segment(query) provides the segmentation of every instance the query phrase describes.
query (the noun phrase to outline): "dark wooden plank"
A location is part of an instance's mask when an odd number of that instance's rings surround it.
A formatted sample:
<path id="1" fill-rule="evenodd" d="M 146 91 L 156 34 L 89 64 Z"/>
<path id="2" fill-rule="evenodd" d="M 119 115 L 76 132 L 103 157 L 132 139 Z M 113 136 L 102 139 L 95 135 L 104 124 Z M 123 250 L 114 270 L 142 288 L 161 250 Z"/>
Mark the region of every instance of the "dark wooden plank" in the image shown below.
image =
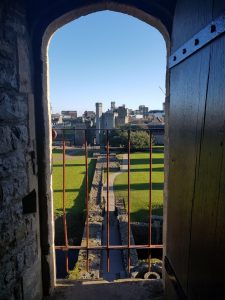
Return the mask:
<path id="1" fill-rule="evenodd" d="M 224 56 L 225 46 L 225 36 L 218 39 L 211 44 L 211 52 L 210 69 L 207 98 L 204 129 L 202 135 L 200 159 L 196 181 L 196 186 L 192 218 L 190 256 L 188 282 L 188 299 L 225 299 L 225 273 L 223 267 L 225 263 L 225 220 L 224 222 L 225 214 L 224 189 L 225 180 L 224 167 L 224 146 L 225 124 L 225 87 L 224 83 L 225 75 L 225 60 Z M 217 16 L 220 11 L 215 1 L 216 12 Z"/>
<path id="2" fill-rule="evenodd" d="M 165 278 L 165 287 L 166 285 L 165 294 L 165 299 L 168 299 L 179 300 L 178 295 L 177 295 L 173 285 L 172 284 L 171 280 L 168 277 L 166 273 Z"/>
<path id="3" fill-rule="evenodd" d="M 222 14 L 223 12 L 224 14 L 225 8 L 225 2 L 224 0 L 220 1 L 222 0 L 214 0 L 213 11 L 213 18 L 215 18 Z"/>
<path id="4" fill-rule="evenodd" d="M 170 149 L 168 189 L 169 193 L 167 221 L 167 255 L 171 261 L 181 284 L 185 292 L 187 292 L 187 280 L 189 253 L 189 246 L 191 222 L 191 214 L 195 180 L 196 166 L 200 143 L 200 138 L 204 115 L 205 97 L 205 92 L 207 85 L 209 66 L 209 46 L 197 54 L 173 69 L 171 73 L 171 93 L 170 106 L 169 129 L 169 137 Z M 193 73 L 193 66 L 196 68 Z"/>
<path id="5" fill-rule="evenodd" d="M 214 280 L 216 279 L 215 286 L 216 284 L 215 295 L 215 299 L 221 299 L 221 295 L 225 299 L 224 293 L 225 281 L 225 273 L 224 269 L 225 261 L 225 208 L 225 120 L 223 128 L 221 131 L 221 135 L 223 135 L 223 139 L 221 136 L 221 141 L 220 146 L 223 148 L 221 160 L 221 168 L 219 188 L 218 194 L 217 213 L 217 221 L 215 233 L 215 244 L 213 256 L 215 273 Z M 225 90 L 224 89 L 224 78 L 221 77 L 219 78 L 220 84 L 218 87 L 220 101 L 221 105 L 221 109 L 223 114 L 221 117 L 225 118 L 224 109 Z M 213 16 L 216 17 L 225 11 L 225 1 L 215 0 L 214 5 Z M 220 41 L 220 51 L 224 57 L 224 41 L 225 37 L 222 38 L 224 39 Z M 220 76 L 224 76 L 224 61 L 223 59 L 223 64 L 219 67 L 223 69 L 223 70 L 220 70 Z M 219 47 L 215 43 L 213 47 Z M 220 55 L 219 53 L 216 54 Z"/>
<path id="6" fill-rule="evenodd" d="M 219 194 L 217 208 L 217 224 L 215 232 L 215 240 L 213 257 L 214 265 L 214 273 L 216 275 L 213 279 L 217 281 L 214 283 L 215 289 L 215 299 L 221 299 L 221 295 L 225 300 L 225 273 L 224 269 L 225 263 L 225 254 L 224 256 L 225 250 L 225 141 L 223 141 L 223 145 L 221 145 L 223 148 L 221 168 L 221 172 L 219 188 Z"/>
<path id="7" fill-rule="evenodd" d="M 185 293 L 188 294 L 188 287 L 189 254 L 191 231 L 193 197 L 195 189 L 195 179 L 199 162 L 199 158 L 201 135 L 204 123 L 206 93 L 208 81 L 210 50 L 210 46 L 207 46 L 194 55 L 175 67 L 171 70 L 170 93 L 169 137 L 169 165 L 168 188 L 169 198 L 167 206 L 168 207 L 167 220 L 167 255 L 171 262 L 174 268 L 180 283 Z M 173 32 L 173 49 L 176 49 L 197 32 L 204 26 L 210 22 L 212 17 L 212 1 L 193 1 L 181 0 L 177 3 Z M 168 299 L 173 299 L 173 296 L 168 293 Z"/>
<path id="8" fill-rule="evenodd" d="M 212 17 L 212 6 L 213 0 L 199 0 L 195 1 L 185 0 L 178 0 L 175 11 L 175 16 L 173 24 L 172 41 L 172 52 L 176 50 L 201 29 L 208 24 Z"/>

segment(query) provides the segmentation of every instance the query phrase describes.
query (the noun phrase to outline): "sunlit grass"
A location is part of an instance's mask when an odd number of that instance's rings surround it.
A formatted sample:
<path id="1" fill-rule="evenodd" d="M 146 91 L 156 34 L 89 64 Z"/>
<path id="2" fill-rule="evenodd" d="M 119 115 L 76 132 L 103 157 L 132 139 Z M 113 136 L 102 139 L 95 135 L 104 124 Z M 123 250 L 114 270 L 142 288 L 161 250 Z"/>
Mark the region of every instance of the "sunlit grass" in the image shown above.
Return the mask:
<path id="1" fill-rule="evenodd" d="M 67 221 L 68 233 L 69 237 L 77 239 L 79 236 L 79 241 L 80 240 L 83 230 L 85 215 L 85 156 L 80 154 L 76 155 L 66 155 L 65 184 L 65 188 L 66 192 L 65 197 L 65 204 L 67 216 Z M 53 153 L 53 198 L 55 218 L 58 222 L 58 224 L 56 220 L 56 235 L 61 239 L 63 228 L 62 224 L 62 220 L 60 217 L 63 213 L 63 166 L 62 153 L 58 153 Z M 89 192 L 90 190 L 93 176 L 95 168 L 96 160 L 94 159 L 88 158 L 88 166 L 89 188 Z"/>
<path id="2" fill-rule="evenodd" d="M 131 192 L 130 202 L 131 204 L 131 221 L 140 221 L 144 222 L 148 221 L 149 211 L 149 153 L 131 153 L 131 172 L 130 176 Z M 164 172 L 164 156 L 163 147 L 158 147 L 153 147 L 152 162 L 152 213 L 156 215 L 163 215 L 163 194 Z M 114 189 L 116 198 L 124 198 L 126 204 L 127 202 L 127 183 L 128 181 L 127 176 L 127 172 L 126 172 L 117 176 L 114 182 Z"/>

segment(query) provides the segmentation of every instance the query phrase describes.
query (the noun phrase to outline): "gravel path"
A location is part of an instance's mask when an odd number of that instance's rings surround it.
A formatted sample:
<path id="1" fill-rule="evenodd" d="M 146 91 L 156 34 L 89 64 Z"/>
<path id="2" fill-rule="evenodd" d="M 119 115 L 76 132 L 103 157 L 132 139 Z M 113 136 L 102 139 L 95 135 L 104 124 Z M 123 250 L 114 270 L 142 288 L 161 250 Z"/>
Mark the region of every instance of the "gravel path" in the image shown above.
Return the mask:
<path id="1" fill-rule="evenodd" d="M 109 212 L 110 218 L 109 216 L 110 224 L 110 245 L 121 245 L 119 227 L 115 210 L 115 198 L 113 188 L 113 184 L 116 177 L 127 170 L 127 154 L 123 154 L 123 160 L 121 166 L 121 171 L 119 172 L 109 174 Z M 110 273 L 107 272 L 107 252 L 103 250 L 102 261 L 103 275 L 103 279 L 111 281 L 120 278 L 125 278 L 126 275 L 123 263 L 122 254 L 122 250 L 110 250 Z M 106 210 L 104 218 L 102 237 L 102 242 L 104 246 L 107 242 L 107 204 L 106 206 Z M 105 182 L 104 189 L 104 196 L 107 200 L 107 187 Z"/>

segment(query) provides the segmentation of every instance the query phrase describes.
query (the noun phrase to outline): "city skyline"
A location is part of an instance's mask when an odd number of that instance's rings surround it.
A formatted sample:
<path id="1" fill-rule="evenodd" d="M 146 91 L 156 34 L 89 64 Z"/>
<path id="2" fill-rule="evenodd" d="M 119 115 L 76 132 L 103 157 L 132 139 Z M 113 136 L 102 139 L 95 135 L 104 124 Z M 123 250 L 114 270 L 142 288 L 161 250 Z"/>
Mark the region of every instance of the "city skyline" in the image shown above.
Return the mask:
<path id="1" fill-rule="evenodd" d="M 56 111 L 54 113 L 52 109 L 52 114 L 62 114 L 64 112 L 71 112 L 75 111 L 77 112 L 77 116 L 80 117 L 87 111 L 91 111 L 95 112 L 96 110 L 96 103 L 101 103 L 102 105 L 102 110 L 105 112 L 109 111 L 111 108 L 111 103 L 114 101 L 111 101 L 109 106 L 105 108 L 102 102 L 95 102 L 93 107 L 90 109 L 86 109 L 82 111 L 78 112 L 79 111 L 75 109 L 77 108 L 72 109 L 74 108 L 67 109 L 63 109 L 60 111 Z M 134 111 L 138 111 L 140 106 L 144 106 L 148 108 L 148 111 L 151 111 L 151 109 L 150 108 L 146 106 L 141 104 L 137 107 L 135 108 L 131 108 L 127 106 L 124 103 L 120 105 L 120 103 L 118 106 L 116 102 L 114 102 L 117 108 L 121 107 L 125 105 L 125 107 L 126 109 Z M 162 107 L 157 109 L 152 109 L 153 112 L 153 110 L 157 110 L 162 111 L 163 109 L 163 104 L 162 102 Z"/>
<path id="2" fill-rule="evenodd" d="M 166 50 L 166 46 L 162 36 L 156 29 L 137 19 L 124 14 L 106 11 L 95 13 L 81 18 L 66 25 L 56 32 L 52 38 L 49 47 L 50 85 L 50 97 L 53 113 L 63 110 L 77 110 L 79 115 L 86 110 L 94 110 L 94 102 L 102 102 L 104 107 L 109 107 L 111 101 L 116 101 L 120 105 L 124 104 L 134 109 L 141 103 L 149 107 L 149 109 L 161 109 L 165 96 L 161 89 L 165 90 Z"/>

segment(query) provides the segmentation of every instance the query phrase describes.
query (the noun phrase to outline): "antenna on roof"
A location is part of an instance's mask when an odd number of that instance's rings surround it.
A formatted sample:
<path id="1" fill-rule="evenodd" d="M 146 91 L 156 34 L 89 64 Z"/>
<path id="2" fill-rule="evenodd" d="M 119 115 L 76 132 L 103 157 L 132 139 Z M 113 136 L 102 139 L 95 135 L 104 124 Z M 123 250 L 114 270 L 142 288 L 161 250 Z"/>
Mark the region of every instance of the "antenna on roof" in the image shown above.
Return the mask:
<path id="1" fill-rule="evenodd" d="M 159 88 L 162 92 L 165 96 L 166 94 L 160 86 L 159 87 Z"/>

